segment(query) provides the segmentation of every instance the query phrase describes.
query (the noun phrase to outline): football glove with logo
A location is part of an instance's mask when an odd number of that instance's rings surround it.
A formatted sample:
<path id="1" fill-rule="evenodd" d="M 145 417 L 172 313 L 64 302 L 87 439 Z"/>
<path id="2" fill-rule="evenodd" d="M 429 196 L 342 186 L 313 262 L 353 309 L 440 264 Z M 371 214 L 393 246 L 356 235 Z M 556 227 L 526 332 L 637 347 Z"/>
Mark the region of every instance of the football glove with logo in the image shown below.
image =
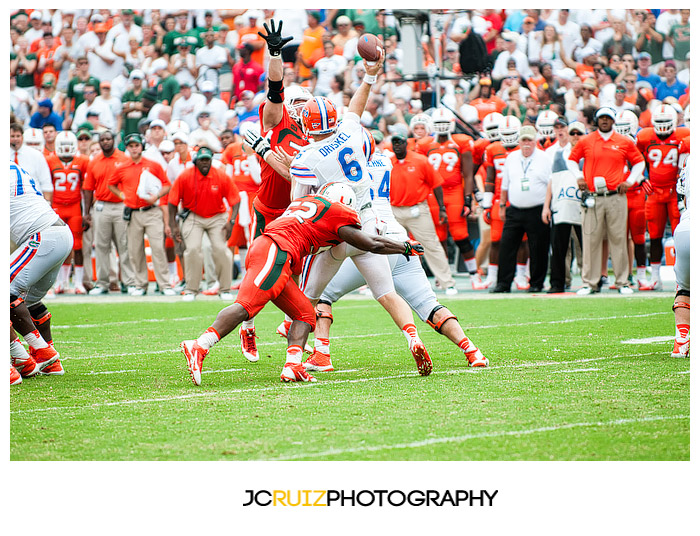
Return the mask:
<path id="1" fill-rule="evenodd" d="M 283 23 L 280 19 L 278 29 L 276 31 L 274 19 L 271 19 L 270 24 L 270 28 L 268 28 L 267 23 L 262 24 L 268 35 L 264 35 L 260 32 L 257 33 L 267 42 L 267 44 L 270 56 L 275 57 L 280 56 L 282 48 L 290 41 L 294 38 L 290 36 L 283 38 L 281 34 Z"/>
<path id="2" fill-rule="evenodd" d="M 260 136 L 254 131 L 250 128 L 245 134 L 244 140 L 263 160 L 265 156 L 271 149 L 270 145 L 268 140 Z"/>
<path id="3" fill-rule="evenodd" d="M 423 246 L 418 242 L 414 240 L 408 240 L 404 242 L 406 250 L 403 254 L 408 261 L 410 256 L 422 256 L 424 252 Z"/>

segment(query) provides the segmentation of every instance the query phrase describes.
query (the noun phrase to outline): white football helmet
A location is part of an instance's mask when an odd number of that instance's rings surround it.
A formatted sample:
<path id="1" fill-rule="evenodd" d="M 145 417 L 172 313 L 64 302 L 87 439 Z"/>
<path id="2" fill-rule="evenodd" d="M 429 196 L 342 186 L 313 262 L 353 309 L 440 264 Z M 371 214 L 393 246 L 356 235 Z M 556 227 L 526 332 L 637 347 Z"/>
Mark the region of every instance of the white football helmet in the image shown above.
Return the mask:
<path id="1" fill-rule="evenodd" d="M 624 135 L 632 139 L 636 139 L 636 134 L 638 130 L 638 119 L 635 113 L 630 110 L 623 110 L 617 114 L 614 125 L 614 128 L 617 133 Z"/>
<path id="2" fill-rule="evenodd" d="M 357 202 L 355 192 L 348 184 L 339 182 L 329 182 L 324 185 L 318 190 L 317 194 L 326 198 L 332 201 L 339 202 L 357 211 Z"/>
<path id="3" fill-rule="evenodd" d="M 657 135 L 662 136 L 667 136 L 671 134 L 675 131 L 677 123 L 677 112 L 669 105 L 665 104 L 661 104 L 652 111 L 651 118 L 652 125 Z"/>
<path id="4" fill-rule="evenodd" d="M 432 112 L 431 116 L 434 132 L 439 135 L 445 135 L 454 132 L 456 121 L 454 114 L 449 110 L 445 108 L 437 108 Z"/>
<path id="5" fill-rule="evenodd" d="M 535 126 L 537 130 L 539 139 L 554 137 L 554 125 L 558 116 L 555 112 L 548 110 L 544 110 L 539 113 L 537 117 Z"/>
<path id="6" fill-rule="evenodd" d="M 685 110 L 684 113 L 684 125 L 688 127 L 690 126 L 690 105 L 688 105 Z"/>
<path id="7" fill-rule="evenodd" d="M 493 112 L 485 116 L 482 123 L 483 129 L 486 136 L 489 141 L 497 141 L 500 139 L 499 130 L 505 119 L 503 115 L 497 112 Z"/>
<path id="8" fill-rule="evenodd" d="M 478 123 L 479 121 L 478 111 L 473 105 L 465 104 L 460 107 L 459 112 L 465 122 L 469 124 Z"/>
<path id="9" fill-rule="evenodd" d="M 501 141 L 504 147 L 508 148 L 517 146 L 519 142 L 520 128 L 521 130 L 522 125 L 521 121 L 515 116 L 506 116 L 498 130 Z"/>
<path id="10" fill-rule="evenodd" d="M 184 132 L 185 134 L 189 134 L 191 130 L 189 126 L 185 121 L 179 120 L 173 120 L 167 124 L 166 129 L 167 135 L 170 140 L 172 137 L 176 132 Z"/>
<path id="11" fill-rule="evenodd" d="M 58 157 L 62 159 L 65 158 L 72 158 L 78 153 L 78 144 L 76 135 L 70 131 L 61 131 L 56 135 L 55 144 L 55 152 Z"/>
<path id="12" fill-rule="evenodd" d="M 434 130 L 433 122 L 431 118 L 428 114 L 422 112 L 415 115 L 411 120 L 409 126 L 410 133 L 414 133 L 414 127 L 417 125 L 423 125 L 426 131 L 426 135 L 432 134 Z"/>
<path id="13" fill-rule="evenodd" d="M 42 130 L 35 128 L 29 128 L 24 131 L 23 136 L 23 143 L 28 146 L 41 151 L 43 150 L 45 144 Z"/>
<path id="14" fill-rule="evenodd" d="M 290 117 L 296 122 L 301 123 L 301 112 L 307 101 L 313 98 L 313 96 L 305 87 L 295 85 L 284 88 L 284 104 Z"/>

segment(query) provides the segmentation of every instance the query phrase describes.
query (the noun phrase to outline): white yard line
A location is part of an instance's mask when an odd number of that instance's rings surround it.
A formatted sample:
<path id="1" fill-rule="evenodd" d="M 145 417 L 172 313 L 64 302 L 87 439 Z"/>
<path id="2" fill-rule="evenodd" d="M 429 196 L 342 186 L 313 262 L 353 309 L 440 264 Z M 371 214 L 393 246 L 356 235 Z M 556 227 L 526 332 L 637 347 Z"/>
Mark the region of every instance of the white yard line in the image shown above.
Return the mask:
<path id="1" fill-rule="evenodd" d="M 447 437 L 432 438 L 406 443 L 389 444 L 373 446 L 365 445 L 361 447 L 356 447 L 341 449 L 330 449 L 323 451 L 291 455 L 287 457 L 267 458 L 260 459 L 266 461 L 273 461 L 307 459 L 321 459 L 328 456 L 357 453 L 373 452 L 387 450 L 420 448 L 437 444 L 454 443 L 459 443 L 475 439 L 491 438 L 513 436 L 520 436 L 578 428 L 614 426 L 658 421 L 690 419 L 690 415 L 675 415 L 673 416 L 654 416 L 631 419 L 620 419 L 604 422 L 585 422 L 573 423 L 518 430 L 505 430 Z"/>
<path id="2" fill-rule="evenodd" d="M 558 371 L 552 371 L 551 374 L 576 373 L 581 372 L 587 372 L 598 371 L 601 369 L 595 368 L 587 368 L 585 369 L 574 369 Z"/>
<path id="3" fill-rule="evenodd" d="M 678 374 L 690 374 L 690 370 L 686 370 L 688 371 L 682 371 L 676 373 Z"/>
<path id="4" fill-rule="evenodd" d="M 232 372 L 236 372 L 245 370 L 246 369 L 238 368 L 233 368 L 229 369 L 222 369 L 210 370 L 202 371 L 202 374 L 211 374 L 215 373 Z"/>
<path id="5" fill-rule="evenodd" d="M 133 372 L 137 372 L 137 369 L 127 369 L 129 370 L 125 370 L 103 371 L 93 371 L 85 373 L 78 373 L 78 375 L 91 375 L 112 374 L 117 374 Z"/>
<path id="6" fill-rule="evenodd" d="M 244 389 L 223 390 L 214 392 L 201 392 L 168 397 L 125 400 L 110 402 L 101 402 L 77 406 L 59 406 L 10 411 L 11 414 L 33 413 L 55 411 L 63 411 L 73 409 L 94 409 L 114 406 L 166 402 L 205 397 L 213 399 L 225 399 L 232 395 L 261 392 L 283 389 L 314 388 L 329 385 L 362 383 L 410 378 L 417 378 L 417 372 L 413 372 L 387 376 L 364 378 L 325 380 L 314 383 L 300 383 L 277 385 Z M 512 369 L 564 365 L 631 357 L 640 357 L 657 355 L 654 353 L 643 353 L 645 354 L 619 355 L 607 357 L 589 358 L 572 361 L 526 363 L 490 367 L 478 369 L 457 369 L 442 371 L 435 371 L 432 375 L 452 375 L 456 374 L 481 373 L 502 369 Z M 183 383 L 189 382 L 183 369 Z M 323 375 L 317 377 L 322 379 Z"/>
<path id="7" fill-rule="evenodd" d="M 668 336 L 661 336 L 645 338 L 634 339 L 630 339 L 621 341 L 622 344 L 638 344 L 661 343 L 665 343 L 669 341 L 674 341 L 674 335 L 670 335 Z"/>

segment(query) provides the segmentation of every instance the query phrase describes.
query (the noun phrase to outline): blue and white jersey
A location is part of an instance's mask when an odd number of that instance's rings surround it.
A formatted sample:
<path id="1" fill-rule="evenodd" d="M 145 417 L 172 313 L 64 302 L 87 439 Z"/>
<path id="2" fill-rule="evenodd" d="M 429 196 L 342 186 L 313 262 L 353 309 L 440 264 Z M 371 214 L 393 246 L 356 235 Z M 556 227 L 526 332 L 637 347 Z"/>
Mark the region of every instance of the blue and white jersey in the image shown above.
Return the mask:
<path id="1" fill-rule="evenodd" d="M 391 207 L 390 200 L 390 183 L 391 171 L 393 167 L 390 157 L 387 156 L 377 151 L 371 157 L 368 163 L 368 167 L 371 180 L 371 196 L 375 213 L 380 220 L 384 221 L 387 225 L 386 235 L 390 238 L 400 241 L 407 240 L 408 236 L 405 230 L 396 220 Z"/>
<path id="2" fill-rule="evenodd" d="M 18 245 L 24 242 L 33 234 L 53 225 L 59 218 L 42 195 L 33 178 L 21 167 L 14 162 L 10 161 L 10 236 L 13 242 Z"/>

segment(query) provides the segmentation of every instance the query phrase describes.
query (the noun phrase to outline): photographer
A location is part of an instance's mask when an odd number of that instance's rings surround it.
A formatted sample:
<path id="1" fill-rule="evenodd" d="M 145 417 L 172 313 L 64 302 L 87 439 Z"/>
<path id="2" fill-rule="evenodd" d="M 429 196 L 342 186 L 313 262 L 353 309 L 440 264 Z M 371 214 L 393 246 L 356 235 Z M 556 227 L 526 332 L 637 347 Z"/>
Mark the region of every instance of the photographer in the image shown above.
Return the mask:
<path id="1" fill-rule="evenodd" d="M 595 113 L 594 122 L 599 129 L 582 138 L 572 150 L 567 163 L 568 168 L 575 174 L 583 201 L 583 265 L 582 278 L 585 285 L 576 293 L 583 296 L 600 291 L 600 272 L 603 239 L 607 234 L 617 286 L 621 294 L 632 294 L 628 279 L 629 273 L 627 239 L 627 199 L 624 195 L 629 187 L 640 181 L 645 167 L 643 157 L 632 140 L 613 131 L 616 112 L 610 107 L 601 107 Z M 625 164 L 631 171 L 625 181 Z M 578 163 L 584 158 L 583 173 L 579 168 Z"/>

